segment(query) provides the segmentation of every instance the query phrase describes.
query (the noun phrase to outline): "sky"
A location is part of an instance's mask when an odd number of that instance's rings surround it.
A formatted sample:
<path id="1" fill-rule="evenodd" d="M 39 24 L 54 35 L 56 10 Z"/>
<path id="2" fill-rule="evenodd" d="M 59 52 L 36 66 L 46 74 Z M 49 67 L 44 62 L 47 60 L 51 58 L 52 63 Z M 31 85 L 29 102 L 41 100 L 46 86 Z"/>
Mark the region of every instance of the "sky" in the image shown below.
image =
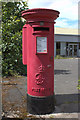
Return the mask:
<path id="1" fill-rule="evenodd" d="M 56 10 L 60 12 L 59 18 L 56 18 L 58 19 L 54 22 L 56 22 L 55 26 L 57 27 L 68 28 L 78 28 L 78 4 L 80 0 L 28 0 L 28 5 L 29 9 L 36 8 L 46 8 Z"/>

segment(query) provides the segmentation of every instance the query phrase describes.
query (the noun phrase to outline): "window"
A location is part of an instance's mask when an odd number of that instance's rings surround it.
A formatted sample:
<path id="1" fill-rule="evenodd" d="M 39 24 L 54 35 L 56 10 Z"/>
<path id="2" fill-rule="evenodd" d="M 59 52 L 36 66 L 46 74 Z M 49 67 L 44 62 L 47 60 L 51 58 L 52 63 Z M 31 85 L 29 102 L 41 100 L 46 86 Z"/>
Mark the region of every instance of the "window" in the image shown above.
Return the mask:
<path id="1" fill-rule="evenodd" d="M 56 42 L 56 55 L 60 55 L 60 42 Z"/>

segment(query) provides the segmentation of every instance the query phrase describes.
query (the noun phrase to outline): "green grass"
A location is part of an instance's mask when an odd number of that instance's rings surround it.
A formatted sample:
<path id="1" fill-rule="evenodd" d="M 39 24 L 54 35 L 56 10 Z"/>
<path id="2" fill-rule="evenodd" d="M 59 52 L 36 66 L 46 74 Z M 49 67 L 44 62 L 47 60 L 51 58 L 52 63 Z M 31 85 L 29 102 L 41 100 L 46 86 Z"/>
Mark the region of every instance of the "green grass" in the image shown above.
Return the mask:
<path id="1" fill-rule="evenodd" d="M 57 56 L 53 58 L 56 59 L 72 59 L 72 57 L 63 57 L 59 55 L 55 55 Z"/>

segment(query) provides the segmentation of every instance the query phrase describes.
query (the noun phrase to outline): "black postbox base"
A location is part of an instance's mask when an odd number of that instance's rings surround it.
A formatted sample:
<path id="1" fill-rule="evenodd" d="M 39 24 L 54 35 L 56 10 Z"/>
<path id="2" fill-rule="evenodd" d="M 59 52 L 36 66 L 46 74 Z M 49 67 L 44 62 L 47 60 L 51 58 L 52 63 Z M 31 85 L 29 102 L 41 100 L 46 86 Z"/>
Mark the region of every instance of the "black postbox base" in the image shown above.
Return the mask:
<path id="1" fill-rule="evenodd" d="M 32 114 L 41 115 L 48 114 L 53 112 L 55 108 L 54 103 L 54 95 L 46 97 L 34 97 L 27 94 L 27 108 L 28 112 Z"/>

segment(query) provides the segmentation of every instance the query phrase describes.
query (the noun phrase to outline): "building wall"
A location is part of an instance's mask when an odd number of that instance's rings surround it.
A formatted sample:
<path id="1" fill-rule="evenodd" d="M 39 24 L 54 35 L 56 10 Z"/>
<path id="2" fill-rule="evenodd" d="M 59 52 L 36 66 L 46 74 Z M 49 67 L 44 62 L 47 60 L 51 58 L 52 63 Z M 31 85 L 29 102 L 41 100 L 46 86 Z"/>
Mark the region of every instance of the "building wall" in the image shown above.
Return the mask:
<path id="1" fill-rule="evenodd" d="M 78 36 L 79 35 L 63 35 L 55 34 L 54 37 L 54 41 L 57 42 L 79 42 L 80 40 Z"/>
<path id="2" fill-rule="evenodd" d="M 54 37 L 54 56 L 56 56 L 56 50 L 57 52 L 56 47 L 56 43 L 59 42 L 60 42 L 60 55 L 65 56 L 67 56 L 68 55 L 66 50 L 68 50 L 67 47 L 68 47 L 66 43 L 68 43 L 69 45 L 69 43 L 73 44 L 77 43 L 76 44 L 80 43 L 80 38 L 79 40 L 80 36 L 76 35 L 69 35 L 59 34 L 55 34 Z M 77 51 L 77 54 L 76 57 L 77 55 L 80 56 L 80 46 Z"/>

